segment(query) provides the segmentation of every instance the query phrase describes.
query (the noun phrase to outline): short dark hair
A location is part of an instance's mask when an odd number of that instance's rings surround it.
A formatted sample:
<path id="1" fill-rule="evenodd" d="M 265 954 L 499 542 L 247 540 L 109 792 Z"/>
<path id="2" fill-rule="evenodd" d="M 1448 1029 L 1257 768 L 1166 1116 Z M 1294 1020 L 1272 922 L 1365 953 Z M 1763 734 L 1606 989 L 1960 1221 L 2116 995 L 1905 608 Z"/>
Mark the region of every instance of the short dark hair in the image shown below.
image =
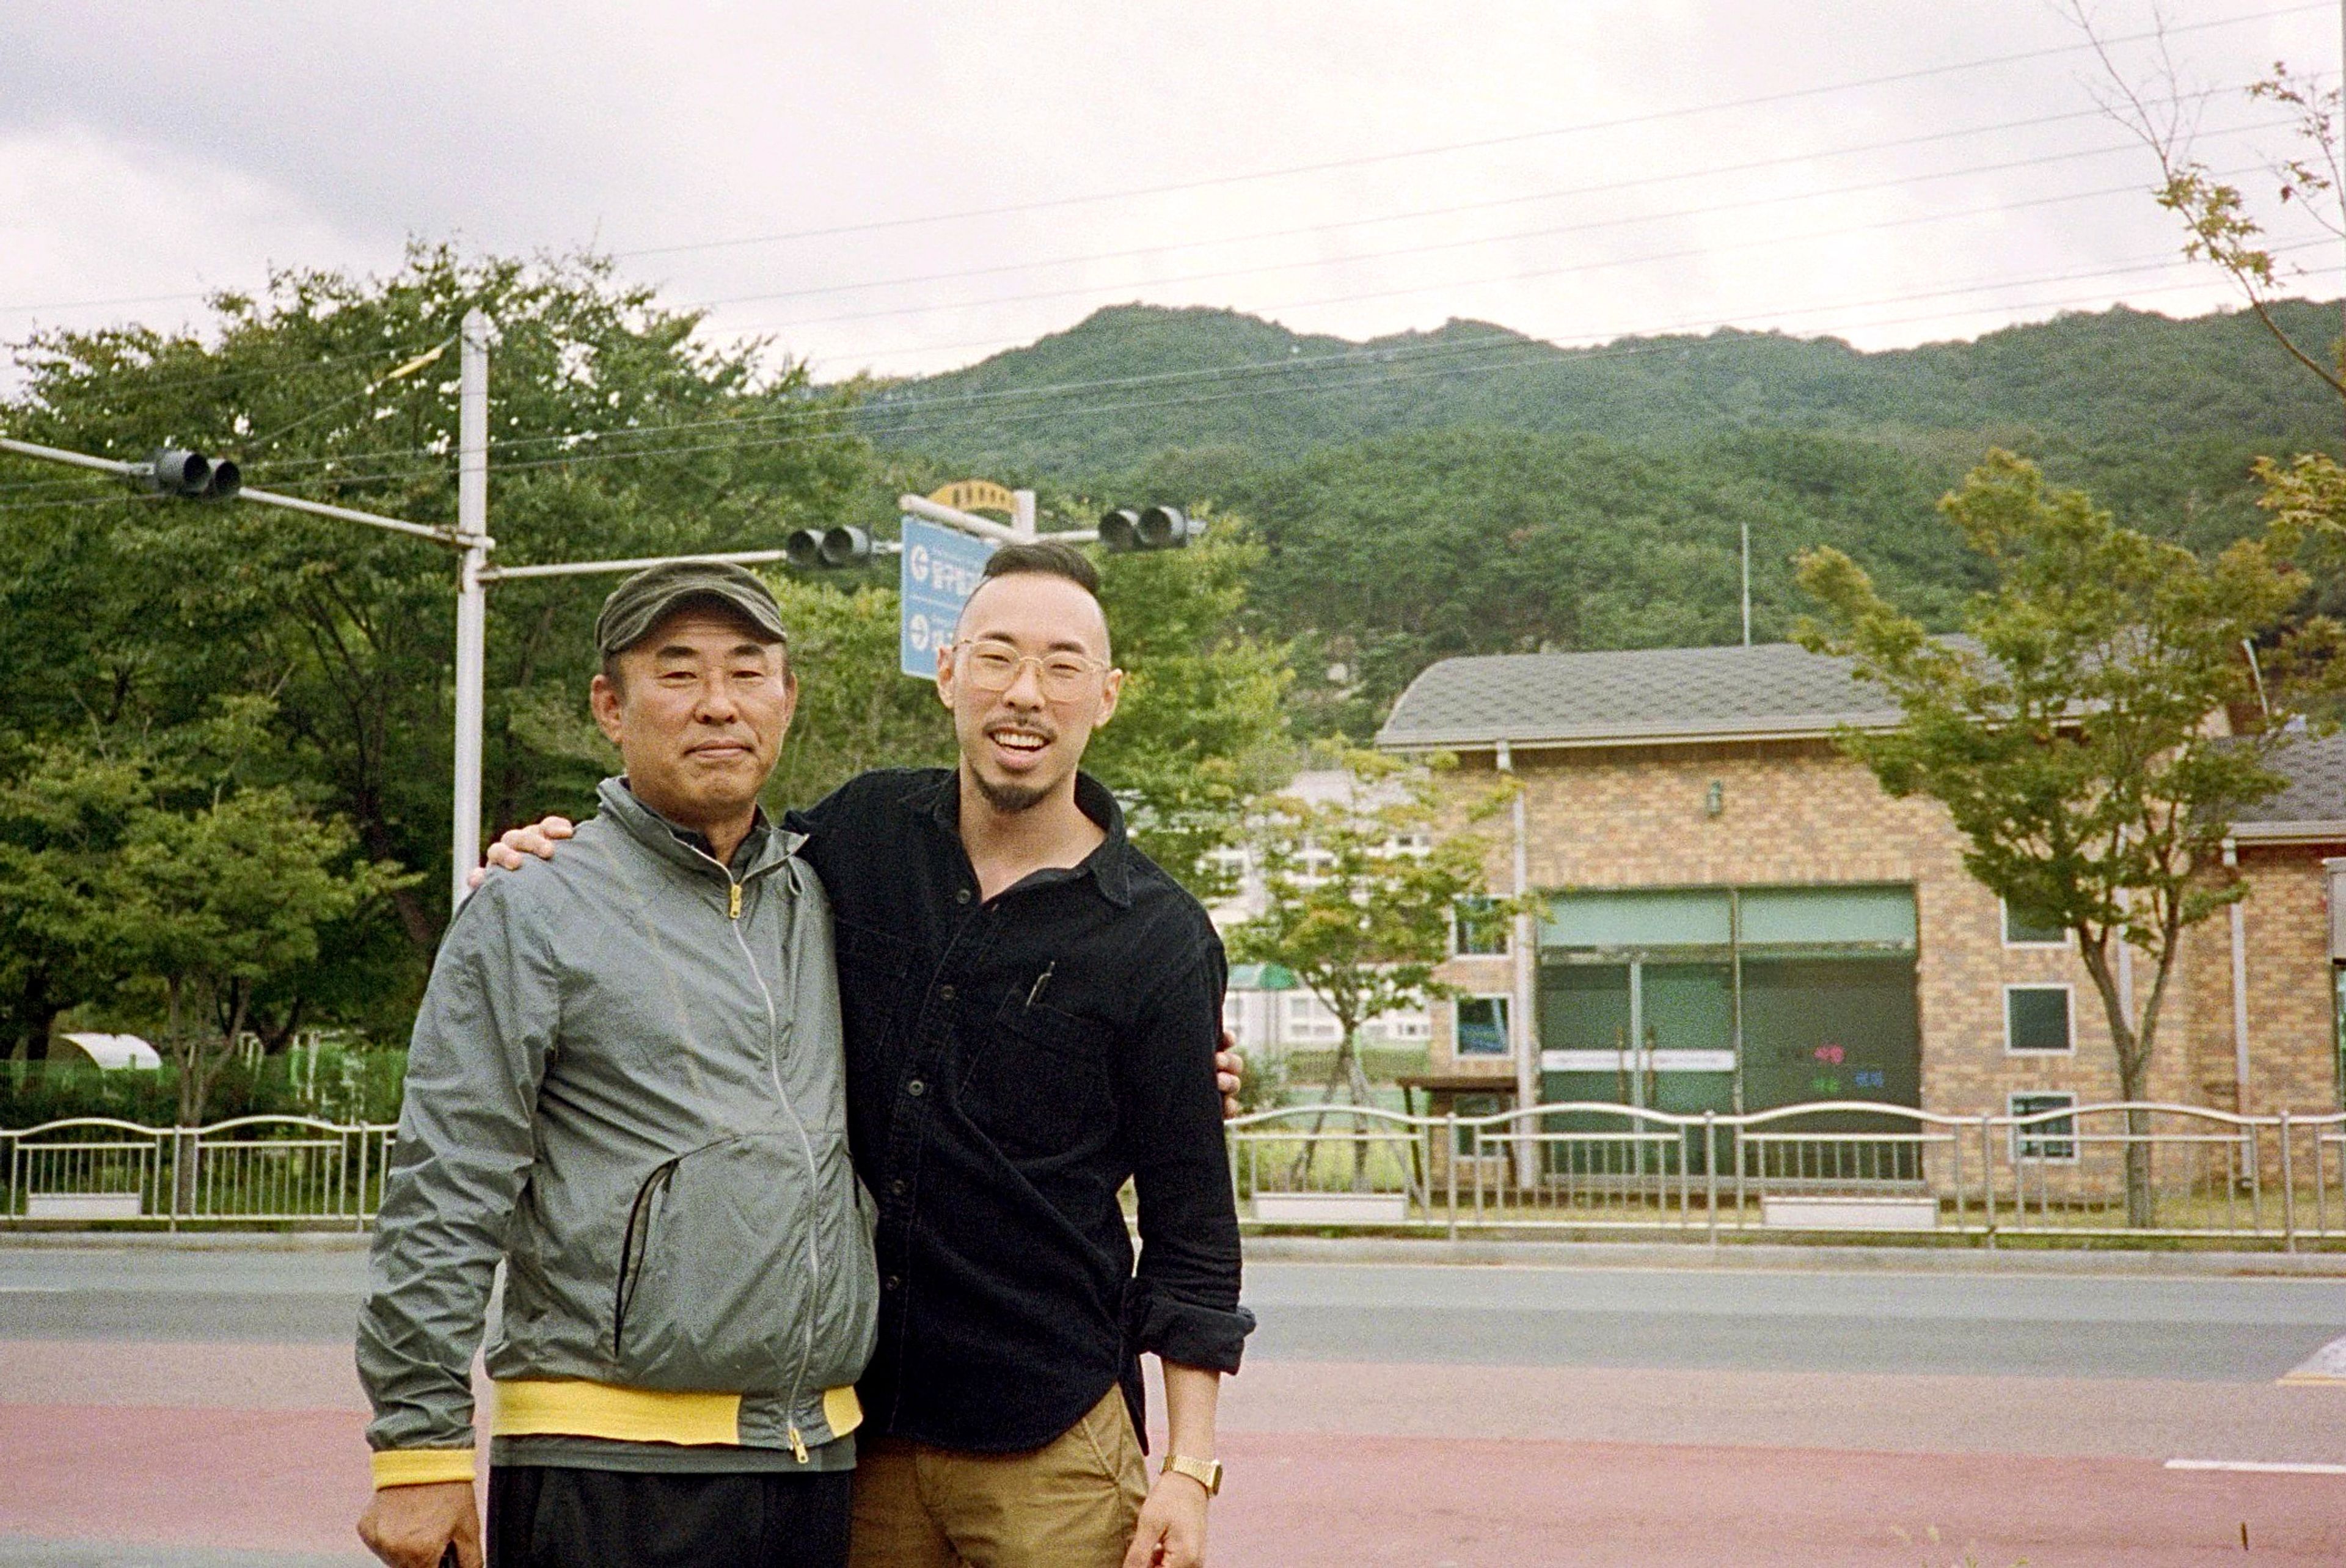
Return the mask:
<path id="1" fill-rule="evenodd" d="M 1101 590 L 1101 578 L 1094 562 L 1072 545 L 1048 539 L 1003 545 L 989 556 L 981 576 L 981 582 L 1021 575 L 1054 575 L 1074 583 L 1097 600 Z"/>

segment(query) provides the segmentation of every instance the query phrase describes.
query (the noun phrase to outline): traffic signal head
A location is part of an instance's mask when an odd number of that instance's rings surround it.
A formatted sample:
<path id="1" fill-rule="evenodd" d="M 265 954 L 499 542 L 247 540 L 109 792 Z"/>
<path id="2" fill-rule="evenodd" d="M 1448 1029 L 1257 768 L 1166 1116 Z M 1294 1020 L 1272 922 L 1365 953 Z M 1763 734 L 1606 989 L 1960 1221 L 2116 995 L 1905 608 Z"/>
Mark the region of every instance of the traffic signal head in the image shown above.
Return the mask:
<path id="1" fill-rule="evenodd" d="M 133 465 L 131 474 L 153 493 L 199 499 L 229 499 L 240 490 L 240 470 L 231 459 L 211 460 L 197 450 L 168 448 L 157 450 L 145 463 Z"/>
<path id="2" fill-rule="evenodd" d="M 1137 530 L 1141 547 L 1147 549 L 1169 549 L 1185 547 L 1192 536 L 1202 530 L 1202 525 L 1191 522 L 1182 511 L 1171 506 L 1159 504 L 1150 506 L 1140 514 Z"/>
<path id="3" fill-rule="evenodd" d="M 1202 523 L 1189 519 L 1179 508 L 1159 504 L 1137 511 L 1130 508 L 1113 509 L 1101 516 L 1097 532 L 1102 545 L 1112 553 L 1182 548 L 1204 529 Z"/>
<path id="4" fill-rule="evenodd" d="M 1132 508 L 1117 508 L 1105 513 L 1099 520 L 1097 530 L 1100 542 L 1109 552 L 1123 553 L 1139 548 L 1139 514 Z"/>
<path id="5" fill-rule="evenodd" d="M 785 560 L 790 566 L 801 570 L 848 567 L 866 561 L 872 556 L 872 542 L 867 531 L 853 526 L 841 525 L 826 529 L 801 529 L 792 532 L 785 542 Z"/>

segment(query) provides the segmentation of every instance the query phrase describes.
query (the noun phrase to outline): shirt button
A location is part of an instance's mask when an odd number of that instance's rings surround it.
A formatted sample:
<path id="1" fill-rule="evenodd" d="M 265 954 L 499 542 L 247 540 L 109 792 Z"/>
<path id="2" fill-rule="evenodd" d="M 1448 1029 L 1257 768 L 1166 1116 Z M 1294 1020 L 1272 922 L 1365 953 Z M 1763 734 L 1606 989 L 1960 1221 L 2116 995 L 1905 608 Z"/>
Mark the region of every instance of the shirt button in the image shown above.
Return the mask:
<path id="1" fill-rule="evenodd" d="M 955 899 L 957 903 L 965 905 L 969 902 L 972 895 L 969 888 L 964 887 L 956 891 Z"/>
<path id="2" fill-rule="evenodd" d="M 918 1097 L 924 1094 L 926 1086 L 924 1082 L 917 1077 L 910 1081 L 906 1086 L 906 1091 L 909 1095 Z"/>
<path id="3" fill-rule="evenodd" d="M 950 984 L 946 984 L 940 987 L 939 994 L 942 1001 L 952 1002 L 955 996 L 955 988 Z"/>
<path id="4" fill-rule="evenodd" d="M 883 1280 L 883 1288 L 887 1291 L 892 1292 L 898 1289 L 902 1284 L 899 1277 L 891 1274 Z"/>
<path id="5" fill-rule="evenodd" d="M 889 1190 L 892 1196 L 902 1196 L 907 1190 L 907 1184 L 901 1178 L 890 1180 Z"/>

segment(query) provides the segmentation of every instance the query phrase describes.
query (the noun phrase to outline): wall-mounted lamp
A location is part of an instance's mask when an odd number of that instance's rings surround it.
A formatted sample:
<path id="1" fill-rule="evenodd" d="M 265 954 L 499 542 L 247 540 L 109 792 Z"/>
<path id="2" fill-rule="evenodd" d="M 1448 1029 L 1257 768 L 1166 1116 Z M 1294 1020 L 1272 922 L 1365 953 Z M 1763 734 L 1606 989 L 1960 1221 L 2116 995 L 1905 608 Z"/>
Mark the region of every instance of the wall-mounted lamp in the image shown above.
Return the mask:
<path id="1" fill-rule="evenodd" d="M 1706 794 L 1704 809 L 1707 816 L 1714 819 L 1722 815 L 1724 808 L 1724 790 L 1723 780 L 1715 780 L 1710 781 Z"/>

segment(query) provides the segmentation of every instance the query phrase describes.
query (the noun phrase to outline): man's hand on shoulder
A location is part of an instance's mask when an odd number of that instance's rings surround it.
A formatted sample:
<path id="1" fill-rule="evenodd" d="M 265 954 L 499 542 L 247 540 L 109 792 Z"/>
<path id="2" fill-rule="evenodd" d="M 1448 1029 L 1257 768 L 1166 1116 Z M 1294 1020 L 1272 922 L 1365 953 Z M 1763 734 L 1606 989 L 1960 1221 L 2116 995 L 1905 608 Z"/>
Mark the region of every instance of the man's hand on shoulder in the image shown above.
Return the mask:
<path id="1" fill-rule="evenodd" d="M 1234 1037 L 1226 1027 L 1219 1036 L 1219 1048 L 1215 1056 L 1218 1086 L 1222 1096 L 1225 1120 L 1233 1119 L 1240 1114 L 1239 1095 L 1242 1088 L 1245 1067 L 1243 1055 L 1238 1050 Z"/>
<path id="2" fill-rule="evenodd" d="M 376 1492 L 356 1527 L 362 1543 L 389 1568 L 440 1568 L 448 1547 L 454 1546 L 458 1568 L 482 1568 L 484 1559 L 478 1512 L 473 1481 L 462 1481 L 429 1484 L 385 1487 Z"/>
<path id="3" fill-rule="evenodd" d="M 513 871 L 520 869 L 528 855 L 551 860 L 556 841 L 573 837 L 576 830 L 572 821 L 558 815 L 549 815 L 536 823 L 508 830 L 487 847 L 484 866 L 470 873 L 467 885 L 477 889 L 491 868 Z"/>

